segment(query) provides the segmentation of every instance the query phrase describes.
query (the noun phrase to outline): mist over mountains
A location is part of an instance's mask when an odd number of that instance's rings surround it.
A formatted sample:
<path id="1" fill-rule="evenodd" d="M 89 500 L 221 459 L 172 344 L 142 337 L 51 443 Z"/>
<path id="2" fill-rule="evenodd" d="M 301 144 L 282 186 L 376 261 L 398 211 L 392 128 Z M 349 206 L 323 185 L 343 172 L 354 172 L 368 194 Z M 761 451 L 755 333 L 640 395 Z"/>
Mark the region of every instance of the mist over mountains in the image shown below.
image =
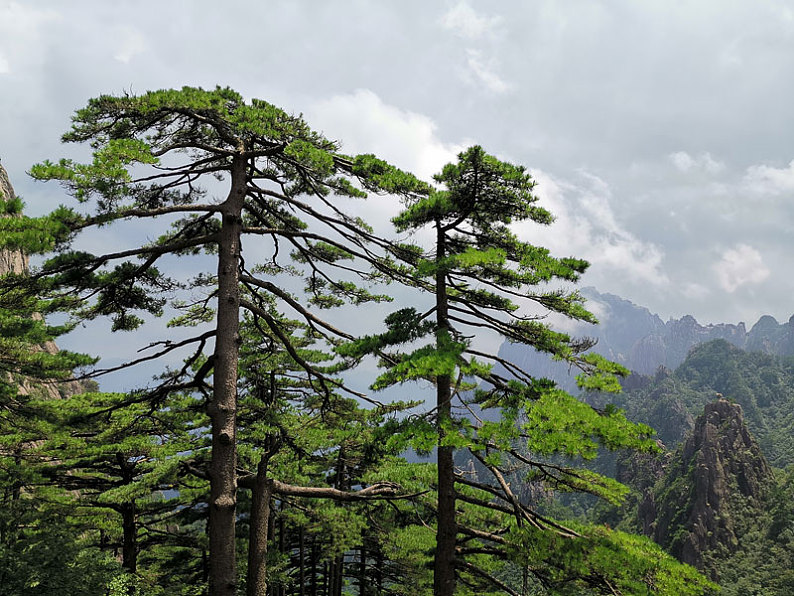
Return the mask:
<path id="1" fill-rule="evenodd" d="M 666 322 L 646 308 L 613 294 L 598 292 L 594 287 L 586 287 L 580 291 L 587 300 L 587 307 L 598 315 L 600 325 L 575 324 L 572 335 L 594 337 L 598 342 L 592 350 L 624 366 L 634 373 L 653 375 L 661 366 L 672 371 L 683 363 L 691 349 L 696 345 L 718 339 L 722 339 L 742 350 L 783 356 L 794 354 L 794 316 L 782 324 L 770 315 L 763 316 L 748 330 L 744 322 L 701 325 L 690 314 L 677 319 L 671 318 Z M 551 361 L 548 357 L 527 346 L 505 342 L 500 348 L 499 355 L 515 363 L 535 376 L 551 378 L 568 391 L 577 391 L 574 379 L 576 371 L 571 371 L 565 363 Z"/>

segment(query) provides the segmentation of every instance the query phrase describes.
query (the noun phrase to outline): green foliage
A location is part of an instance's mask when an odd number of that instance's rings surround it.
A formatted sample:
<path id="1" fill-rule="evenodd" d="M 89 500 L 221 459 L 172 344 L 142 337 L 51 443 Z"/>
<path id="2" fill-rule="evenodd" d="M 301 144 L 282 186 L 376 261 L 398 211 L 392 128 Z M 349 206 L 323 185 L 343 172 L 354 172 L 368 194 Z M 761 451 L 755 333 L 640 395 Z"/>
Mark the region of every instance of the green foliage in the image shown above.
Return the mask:
<path id="1" fill-rule="evenodd" d="M 80 212 L 62 206 L 43 218 L 0 217 L 0 247 L 48 255 L 30 274 L 0 279 L 0 308 L 15 308 L 13 316 L 0 311 L 1 353 L 11 374 L 66 378 L 71 369 L 94 363 L 88 356 L 29 349 L 83 322 L 108 317 L 114 331 L 130 331 L 167 313 L 185 339 L 166 335 L 151 344 L 140 362 L 183 357 L 181 366 L 167 368 L 148 386 L 117 394 L 92 391 L 55 400 L 19 396 L 9 382 L 0 386 L 3 430 L 0 457 L 14 507 L 29 498 L 52 504 L 32 516 L 39 520 L 64 509 L 70 533 L 57 534 L 49 544 L 69 555 L 81 571 L 89 553 L 102 563 L 84 581 L 96 593 L 197 594 L 206 569 L 208 500 L 207 471 L 213 445 L 227 438 L 209 419 L 223 390 L 234 398 L 237 451 L 227 468 L 249 489 L 258 475 L 295 486 L 353 492 L 380 482 L 397 482 L 411 499 L 347 504 L 278 494 L 272 498 L 271 581 L 284 587 L 296 582 L 296 566 L 316 579 L 345 575 L 345 553 L 368 550 L 378 571 L 361 575 L 382 593 L 428 593 L 435 517 L 443 504 L 434 465 L 408 464 L 399 454 L 409 446 L 424 454 L 437 447 L 469 450 L 489 482 L 457 475 L 460 594 L 493 594 L 512 566 L 530 567 L 539 580 L 604 588 L 614 582 L 629 594 L 654 586 L 673 593 L 665 561 L 646 545 L 601 528 L 577 528 L 587 538 L 572 540 L 569 531 L 520 502 L 510 488 L 520 463 L 524 477 L 555 489 L 591 492 L 616 503 L 624 489 L 604 476 L 551 462 L 550 457 L 591 458 L 598 447 L 650 450 L 648 427 L 631 424 L 616 408 L 597 411 L 472 345 L 474 333 L 492 332 L 511 341 L 527 343 L 588 373 L 581 386 L 609 390 L 624 369 L 582 352 L 587 344 L 551 329 L 524 308 L 529 304 L 579 320 L 594 321 L 577 292 L 556 289 L 553 284 L 578 280 L 588 263 L 574 258 L 559 258 L 518 238 L 513 223 L 551 224 L 553 216 L 537 204 L 533 181 L 524 167 L 506 163 L 473 146 L 441 170 L 433 187 L 371 155 L 350 157 L 303 120 L 261 100 L 247 100 L 229 88 L 188 88 L 94 98 L 75 115 L 65 142 L 89 143 L 93 153 L 87 164 L 64 158 L 31 167 L 34 178 L 58 181 L 78 201 Z M 356 339 L 308 310 L 391 300 L 366 285 L 395 280 L 435 295 L 435 308 L 426 314 L 403 306 L 387 318 L 385 332 Z M 363 409 L 339 376 L 372 353 L 384 365 L 374 390 L 417 380 L 451 386 L 432 416 L 406 416 L 411 401 Z M 430 250 L 375 237 L 365 221 L 340 212 L 337 197 L 363 198 L 368 192 L 401 196 L 406 208 L 393 222 L 400 232 L 434 228 L 437 243 Z M 76 247 L 81 234 L 134 219 L 150 222 L 154 239 L 117 252 L 93 254 Z M 233 269 L 195 271 L 196 289 L 169 275 L 171 258 L 234 254 Z M 221 313 L 240 323 L 238 362 L 217 368 Z M 239 496 L 240 536 L 254 521 L 251 497 Z M 308 298 L 300 300 L 286 289 L 285 277 L 302 278 Z M 9 523 L 11 537 L 40 540 L 41 532 Z M 246 262 L 251 244 L 269 251 L 264 264 Z M 224 295 L 217 288 L 231 271 L 239 275 L 239 285 Z M 226 203 L 210 194 L 219 180 L 231 183 Z M 9 557 L 16 570 L 31 568 L 24 550 Z M 51 328 L 33 314 L 60 315 L 67 323 Z M 501 422 L 479 420 L 480 410 L 500 410 Z M 5 197 L 2 209 L 16 215 L 21 205 Z M 106 555 L 121 551 L 125 574 Z M 451 398 L 473 416 L 452 413 Z M 50 569 L 72 582 L 60 561 Z M 195 260 L 201 267 L 218 259 Z"/>
<path id="2" fill-rule="evenodd" d="M 655 594 L 672 596 L 687 595 L 699 595 L 716 588 L 693 568 L 677 562 L 649 539 L 608 529 L 602 526 L 587 526 L 579 524 L 567 524 L 581 535 L 577 538 L 569 538 L 538 530 L 529 526 L 513 529 L 514 543 L 521 546 L 514 551 L 515 559 L 531 566 L 555 594 L 603 593 L 599 587 L 605 583 L 620 594 L 642 596 Z"/>
<path id="3" fill-rule="evenodd" d="M 794 419 L 790 414 L 794 405 L 794 366 L 791 358 L 741 350 L 721 339 L 696 346 L 685 361 L 676 371 L 647 380 L 640 388 L 626 392 L 618 401 L 632 420 L 644 420 L 659 430 L 661 439 L 671 448 L 682 439 L 686 422 L 679 418 L 688 412 L 692 420 L 702 412 L 704 405 L 714 400 L 717 393 L 741 405 L 748 428 L 759 443 L 765 456 L 773 467 L 785 467 L 794 462 Z"/>
<path id="4" fill-rule="evenodd" d="M 78 596 L 91 596 L 104 593 L 104 587 L 119 570 L 118 564 L 110 551 L 103 551 L 96 546 L 97 533 L 86 534 L 86 526 L 69 508 L 56 503 L 49 503 L 45 493 L 38 491 L 13 498 L 7 493 L 0 503 L 0 580 L 2 593 L 11 596 L 55 596 L 66 593 Z M 7 478 L 0 474 L 1 485 L 8 488 Z"/>
<path id="5" fill-rule="evenodd" d="M 460 495 L 457 503 L 466 502 L 465 513 L 457 512 L 459 534 L 468 523 L 474 529 L 510 524 L 509 512 L 535 520 L 535 513 L 521 505 L 503 478 L 507 475 L 519 482 L 541 485 L 553 490 L 590 493 L 619 504 L 629 490 L 616 481 L 587 469 L 551 463 L 550 457 L 585 460 L 595 458 L 599 448 L 656 451 L 650 427 L 632 423 L 615 407 L 596 410 L 543 380 L 472 347 L 470 330 L 495 332 L 510 341 L 524 343 L 583 370 L 579 385 L 588 389 L 619 391 L 616 375 L 627 375 L 627 370 L 596 355 L 580 353 L 590 345 L 553 330 L 535 317 L 521 315 L 520 297 L 571 318 L 594 322 L 579 293 L 556 290 L 539 292 L 536 285 L 554 280 L 575 281 L 588 265 L 583 260 L 552 258 L 548 250 L 520 241 L 509 224 L 527 220 L 547 226 L 552 220 L 551 214 L 536 205 L 532 179 L 523 168 L 500 161 L 473 146 L 434 178 L 444 188 L 407 199 L 405 210 L 392 220 L 399 232 L 433 227 L 436 244 L 423 256 L 414 248 L 407 257 L 415 267 L 414 284 L 435 294 L 435 324 L 412 308 L 399 310 L 387 317 L 385 333 L 356 340 L 336 349 L 345 357 L 360 358 L 367 353 L 379 354 L 384 371 L 371 386 L 376 390 L 411 381 L 425 380 L 443 386 L 442 379 L 452 384 L 447 398 L 440 394 L 432 422 L 414 420 L 404 427 L 399 444 L 427 454 L 433 446 L 470 450 L 487 482 L 473 485 L 460 473 L 454 480 L 467 491 L 476 485 L 484 494 Z M 554 581 L 590 575 L 593 585 L 609 586 L 611 581 L 621 582 L 638 594 L 652 590 L 641 578 L 655 575 L 638 564 L 648 552 L 632 555 L 628 542 L 610 538 L 610 548 L 637 563 L 632 566 L 608 566 L 594 551 L 603 541 L 565 542 L 569 560 Z M 511 534 L 507 540 L 480 537 L 485 551 L 463 549 L 458 566 L 472 565 L 482 572 L 475 584 L 491 573 L 502 573 L 505 560 L 531 567 L 533 575 L 540 576 L 538 561 L 544 560 L 547 540 L 556 533 L 536 520 L 537 535 Z M 401 557 L 408 557 L 406 545 L 431 547 L 432 530 L 407 527 L 391 547 Z M 452 416 L 450 404 L 454 398 L 471 417 Z M 500 517 L 488 509 L 494 499 L 503 505 Z M 480 586 L 481 594 L 498 586 L 493 579 Z M 506 368 L 513 380 L 494 370 L 494 362 Z M 498 414 L 480 416 L 488 408 L 499 409 Z M 659 571 L 660 583 L 672 576 Z M 674 587 L 665 586 L 666 593 L 675 594 Z M 473 585 L 468 577 L 458 585 Z M 423 337 L 433 340 L 422 346 Z"/>

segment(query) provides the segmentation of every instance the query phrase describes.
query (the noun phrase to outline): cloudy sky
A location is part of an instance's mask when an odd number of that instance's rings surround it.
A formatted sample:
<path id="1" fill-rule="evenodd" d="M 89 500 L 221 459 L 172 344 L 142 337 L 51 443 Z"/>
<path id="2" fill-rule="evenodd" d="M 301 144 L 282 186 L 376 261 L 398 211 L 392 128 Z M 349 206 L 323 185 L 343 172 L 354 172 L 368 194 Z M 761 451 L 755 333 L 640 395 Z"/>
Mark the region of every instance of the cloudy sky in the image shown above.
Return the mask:
<path id="1" fill-rule="evenodd" d="M 64 200 L 57 186 L 32 183 L 24 172 L 42 159 L 79 155 L 78 148 L 59 144 L 72 112 L 97 94 L 183 86 L 231 86 L 248 97 L 260 97 L 306 117 L 310 124 L 342 142 L 347 153 L 372 152 L 426 177 L 471 143 L 478 143 L 497 156 L 529 166 L 539 183 L 538 194 L 559 219 L 548 229 L 526 226 L 521 235 L 561 256 L 582 256 L 593 263 L 582 283 L 629 298 L 666 318 L 692 314 L 701 322 L 755 322 L 761 314 L 772 314 L 782 323 L 794 312 L 794 279 L 790 264 L 794 233 L 794 10 L 784 1 L 527 1 L 427 0 L 152 1 L 0 0 L 0 159 L 32 213 L 43 213 Z"/>

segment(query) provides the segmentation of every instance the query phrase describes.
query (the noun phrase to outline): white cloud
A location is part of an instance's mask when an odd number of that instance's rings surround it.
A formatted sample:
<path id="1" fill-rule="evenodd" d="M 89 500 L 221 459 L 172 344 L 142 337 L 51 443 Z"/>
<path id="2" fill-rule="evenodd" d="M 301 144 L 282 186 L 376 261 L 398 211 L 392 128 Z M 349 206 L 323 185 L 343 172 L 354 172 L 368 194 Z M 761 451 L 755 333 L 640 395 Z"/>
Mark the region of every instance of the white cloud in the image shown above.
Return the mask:
<path id="1" fill-rule="evenodd" d="M 32 57 L 41 55 L 41 48 L 42 26 L 48 22 L 60 17 L 58 12 L 48 9 L 41 9 L 14 2 L 0 0 L 0 74 L 5 74 L 24 71 L 26 64 L 30 63 Z"/>
<path id="2" fill-rule="evenodd" d="M 670 154 L 668 158 L 677 169 L 682 172 L 701 171 L 711 174 L 716 174 L 722 172 L 725 168 L 725 164 L 713 158 L 710 153 L 704 152 L 695 157 L 684 151 L 679 151 Z"/>
<path id="3" fill-rule="evenodd" d="M 732 293 L 740 286 L 748 284 L 756 284 L 762 282 L 770 275 L 770 271 L 765 265 L 759 251 L 747 244 L 737 244 L 734 248 L 728 249 L 723 253 L 720 261 L 712 267 L 716 273 L 720 286 L 727 292 Z"/>
<path id="4" fill-rule="evenodd" d="M 763 194 L 771 194 L 775 195 L 788 192 L 794 191 L 794 159 L 789 164 L 787 168 L 777 168 L 765 165 L 757 165 L 748 167 L 747 171 L 743 179 L 745 186 L 750 190 Z"/>
<path id="5" fill-rule="evenodd" d="M 580 171 L 585 183 L 581 185 L 554 179 L 542 171 L 533 171 L 533 176 L 538 182 L 536 193 L 540 199 L 539 204 L 552 212 L 557 219 L 551 226 L 543 227 L 532 224 L 519 224 L 518 231 L 521 237 L 535 244 L 548 247 L 555 256 L 573 256 L 586 259 L 591 263 L 591 271 L 603 280 L 617 275 L 629 281 L 660 286 L 669 282 L 662 268 L 664 253 L 658 246 L 641 240 L 622 226 L 616 217 L 611 204 L 611 194 L 609 186 L 600 178 Z"/>
<path id="6" fill-rule="evenodd" d="M 710 294 L 709 288 L 701 284 L 694 282 L 685 282 L 681 288 L 681 293 L 687 298 L 697 300 L 703 299 Z"/>
<path id="7" fill-rule="evenodd" d="M 497 16 L 485 16 L 478 14 L 465 0 L 461 0 L 441 17 L 440 22 L 443 27 L 466 39 L 478 39 L 484 36 L 494 33 L 495 29 L 501 21 L 501 18 Z"/>
<path id="8" fill-rule="evenodd" d="M 322 128 L 327 135 L 343 141 L 343 151 L 350 153 L 373 153 L 401 168 L 409 171 L 427 181 L 446 164 L 456 159 L 457 154 L 465 148 L 466 144 L 452 144 L 443 142 L 436 136 L 436 124 L 427 116 L 399 108 L 385 103 L 372 90 L 360 89 L 351 94 L 334 96 L 316 103 L 310 108 L 309 121 Z"/>
<path id="9" fill-rule="evenodd" d="M 499 94 L 503 93 L 510 89 L 510 85 L 503 80 L 495 71 L 496 65 L 494 60 L 488 60 L 484 59 L 481 52 L 477 50 L 469 49 L 467 52 L 467 65 L 470 71 L 474 76 L 474 83 L 480 83 L 491 92 Z"/>
<path id="10" fill-rule="evenodd" d="M 694 160 L 687 152 L 681 151 L 669 154 L 669 158 L 673 165 L 681 171 L 685 172 L 690 170 L 695 164 Z"/>
<path id="11" fill-rule="evenodd" d="M 146 40 L 139 30 L 128 26 L 121 28 L 118 34 L 119 43 L 113 56 L 115 60 L 128 65 L 132 58 L 144 52 L 148 47 Z"/>

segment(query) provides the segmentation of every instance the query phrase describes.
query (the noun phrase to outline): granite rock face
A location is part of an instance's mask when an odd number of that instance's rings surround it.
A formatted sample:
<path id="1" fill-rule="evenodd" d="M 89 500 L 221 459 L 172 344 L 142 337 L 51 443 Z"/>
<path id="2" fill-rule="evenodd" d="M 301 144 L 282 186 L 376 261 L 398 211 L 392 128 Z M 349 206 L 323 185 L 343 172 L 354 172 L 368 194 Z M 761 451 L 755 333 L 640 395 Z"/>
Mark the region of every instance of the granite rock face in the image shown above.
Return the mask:
<path id="1" fill-rule="evenodd" d="M 736 550 L 753 511 L 761 511 L 765 495 L 773 480 L 772 472 L 759 447 L 744 423 L 741 406 L 722 399 L 707 405 L 703 414 L 696 420 L 693 432 L 675 453 L 666 477 L 640 506 L 640 522 L 645 531 L 680 560 L 715 575 L 710 562 Z"/>

